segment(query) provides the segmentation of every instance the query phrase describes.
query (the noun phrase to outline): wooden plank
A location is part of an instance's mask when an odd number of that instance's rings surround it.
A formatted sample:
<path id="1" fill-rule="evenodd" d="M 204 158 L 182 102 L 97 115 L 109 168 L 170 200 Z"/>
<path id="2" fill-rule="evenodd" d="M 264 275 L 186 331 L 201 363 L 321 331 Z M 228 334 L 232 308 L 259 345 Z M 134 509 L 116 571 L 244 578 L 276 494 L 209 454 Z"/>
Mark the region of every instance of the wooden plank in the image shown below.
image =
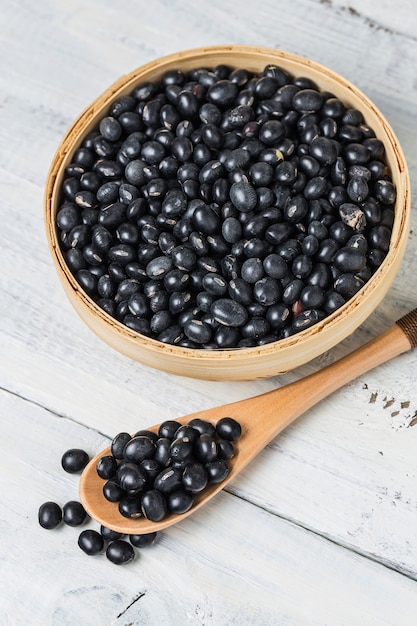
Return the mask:
<path id="1" fill-rule="evenodd" d="M 314 371 L 375 335 L 416 304 L 415 290 L 416 218 L 413 210 L 409 244 L 400 273 L 384 302 L 352 337 L 306 366 L 276 379 L 246 383 L 214 383 L 182 379 L 145 368 L 111 351 L 84 326 L 69 306 L 52 267 L 43 230 L 42 203 L 43 188 L 50 161 L 66 129 L 83 108 L 119 76 L 156 57 L 186 48 L 223 43 L 252 43 L 281 48 L 313 58 L 352 80 L 376 103 L 397 132 L 410 168 L 413 198 L 416 190 L 417 99 L 415 77 L 417 18 L 411 0 L 398 3 L 382 1 L 303 0 L 287 5 L 266 0 L 261 6 L 242 0 L 225 7 L 223 0 L 171 2 L 134 2 L 122 8 L 108 1 L 84 3 L 79 0 L 18 4 L 6 0 L 2 5 L 0 96 L 0 185 L 2 190 L 0 264 L 0 351 L 1 420 L 5 442 L 0 481 L 4 502 L 0 516 L 0 606 L 3 623 L 73 624 L 111 623 L 118 624 L 299 624 L 415 624 L 417 570 L 415 428 L 417 401 L 415 385 L 416 353 L 405 355 L 352 383 L 315 408 L 268 447 L 237 481 L 199 516 L 164 534 L 130 569 L 111 567 L 103 557 L 88 559 L 75 547 L 77 532 L 66 527 L 49 534 L 36 526 L 36 508 L 43 499 L 76 496 L 76 480 L 56 469 L 61 452 L 76 441 L 95 451 L 120 429 L 133 430 L 167 418 L 260 393 Z"/>
<path id="2" fill-rule="evenodd" d="M 87 558 L 76 545 L 79 529 L 67 527 L 46 531 L 36 524 L 37 509 L 42 502 L 52 499 L 62 504 L 77 497 L 78 476 L 66 474 L 60 467 L 61 454 L 69 447 L 79 446 L 93 453 L 106 441 L 91 428 L 84 427 L 6 392 L 0 392 L 1 415 L 7 415 L 9 426 L 3 448 L 0 482 L 2 497 L 0 545 L 2 560 L 0 571 L 2 624 L 71 624 L 76 614 L 78 624 L 106 623 L 139 625 L 216 624 L 268 625 L 277 624 L 393 624 L 412 625 L 417 604 L 417 588 L 411 580 L 352 551 L 346 550 L 318 535 L 234 496 L 223 492 L 202 511 L 179 525 L 161 533 L 153 546 L 137 551 L 137 558 L 132 564 L 122 567 L 111 565 L 103 555 Z M 86 527 L 98 528 L 91 520 Z"/>

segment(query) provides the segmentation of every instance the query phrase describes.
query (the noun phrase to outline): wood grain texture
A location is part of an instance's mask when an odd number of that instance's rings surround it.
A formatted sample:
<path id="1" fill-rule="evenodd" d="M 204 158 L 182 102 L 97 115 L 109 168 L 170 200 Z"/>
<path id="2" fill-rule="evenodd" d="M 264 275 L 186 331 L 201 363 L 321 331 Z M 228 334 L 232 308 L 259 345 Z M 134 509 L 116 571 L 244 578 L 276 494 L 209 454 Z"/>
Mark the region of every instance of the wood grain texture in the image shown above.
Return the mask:
<path id="1" fill-rule="evenodd" d="M 417 606 L 417 468 L 416 464 L 417 426 L 416 353 L 407 353 L 359 378 L 319 404 L 276 439 L 204 512 L 163 534 L 155 546 L 142 551 L 136 562 L 125 568 L 112 567 L 103 557 L 87 558 L 76 546 L 77 530 L 66 528 L 47 533 L 36 522 L 38 504 L 51 498 L 62 503 L 76 495 L 77 479 L 63 473 L 58 464 L 63 450 L 78 444 L 94 454 L 119 430 L 133 431 L 161 420 L 262 393 L 317 370 L 389 327 L 398 317 L 417 305 L 415 282 L 417 215 L 413 208 L 407 250 L 399 273 L 383 303 L 353 335 L 314 361 L 283 376 L 251 383 L 220 383 L 179 378 L 144 367 L 112 351 L 86 328 L 66 300 L 49 256 L 42 217 L 43 192 L 49 164 L 65 132 L 80 112 L 118 77 L 155 58 L 186 48 L 229 43 L 274 46 L 315 59 L 351 80 L 373 100 L 392 125 L 404 150 L 410 173 L 412 199 L 417 193 L 417 86 L 415 78 L 417 17 L 412 0 L 394 4 L 388 0 L 300 0 L 290 3 L 211 0 L 210 4 L 199 0 L 113 3 L 108 0 L 46 0 L 42 3 L 2 0 L 0 99 L 0 220 L 0 418 L 2 427 L 0 541 L 0 623 L 8 626 L 33 625 L 78 625 L 255 625 L 414 625 Z"/>
<path id="2" fill-rule="evenodd" d="M 92 624 L 200 625 L 237 624 L 256 626 L 260 624 L 365 624 L 398 623 L 412 626 L 417 602 L 414 581 L 350 550 L 346 550 L 321 536 L 232 494 L 222 493 L 206 509 L 166 532 L 161 532 L 155 545 L 137 551 L 137 559 L 126 568 L 113 566 L 103 556 L 87 557 L 76 546 L 79 529 L 63 527 L 50 532 L 40 528 L 35 521 L 38 504 L 52 498 L 61 504 L 77 495 L 78 477 L 64 473 L 60 466 L 61 449 L 70 442 L 91 452 L 103 446 L 104 440 L 96 432 L 10 394 L 1 391 L 2 408 L 10 415 L 20 415 L 20 429 L 15 432 L 9 430 L 2 458 L 1 486 L 3 497 L 0 540 L 2 563 L 0 572 L 2 624 L 71 624 L 77 614 L 77 624 L 88 626 Z M 15 471 L 6 476 L 3 470 L 12 466 Z M 93 521 L 87 527 L 98 528 Z M 19 448 L 19 459 L 13 454 Z"/>

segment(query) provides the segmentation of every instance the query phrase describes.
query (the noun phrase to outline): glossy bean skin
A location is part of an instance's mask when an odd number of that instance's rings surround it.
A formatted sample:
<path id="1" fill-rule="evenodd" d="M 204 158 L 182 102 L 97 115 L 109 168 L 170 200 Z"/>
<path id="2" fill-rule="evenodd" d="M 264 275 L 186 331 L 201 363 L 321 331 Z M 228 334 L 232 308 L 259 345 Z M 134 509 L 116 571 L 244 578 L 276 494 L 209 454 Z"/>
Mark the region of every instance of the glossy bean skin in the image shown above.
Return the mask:
<path id="1" fill-rule="evenodd" d="M 50 530 L 55 528 L 61 523 L 63 516 L 62 511 L 60 507 L 57 503 L 53 502 L 45 502 L 39 507 L 38 516 L 38 521 L 41 526 L 45 529 Z"/>
<path id="2" fill-rule="evenodd" d="M 79 535 L 78 542 L 78 546 L 88 555 L 95 555 L 99 553 L 103 550 L 104 546 L 104 540 L 101 534 L 94 530 L 89 529 L 84 531 Z"/>
<path id="3" fill-rule="evenodd" d="M 108 560 L 117 565 L 124 565 L 129 563 L 134 560 L 135 554 L 133 548 L 131 544 L 121 539 L 119 539 L 114 541 L 109 544 L 106 550 L 106 556 Z"/>
<path id="4" fill-rule="evenodd" d="M 89 457 L 88 453 L 80 449 L 74 448 L 66 451 L 63 455 L 61 460 L 61 464 L 64 470 L 69 473 L 78 473 L 82 471 L 89 461 Z"/>
<path id="5" fill-rule="evenodd" d="M 69 501 L 64 504 L 62 511 L 62 518 L 65 524 L 69 526 L 79 526 L 83 524 L 86 519 L 87 515 L 85 510 L 81 503 L 77 501 Z"/>

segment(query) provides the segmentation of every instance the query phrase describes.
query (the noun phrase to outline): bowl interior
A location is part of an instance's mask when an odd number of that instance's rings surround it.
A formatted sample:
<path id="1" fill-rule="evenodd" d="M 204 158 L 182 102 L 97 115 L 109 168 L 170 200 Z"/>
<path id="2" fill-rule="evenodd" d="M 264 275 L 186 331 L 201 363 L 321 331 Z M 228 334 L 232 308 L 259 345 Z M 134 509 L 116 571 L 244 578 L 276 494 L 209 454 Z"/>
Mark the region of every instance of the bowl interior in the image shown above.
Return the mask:
<path id="1" fill-rule="evenodd" d="M 180 375 L 211 380 L 243 380 L 263 378 L 282 373 L 301 365 L 329 349 L 347 337 L 370 315 L 386 294 L 398 270 L 405 251 L 409 231 L 410 208 L 408 172 L 402 150 L 392 129 L 381 113 L 367 97 L 350 82 L 323 66 L 303 57 L 273 49 L 247 46 L 217 46 L 180 52 L 151 62 L 120 78 L 88 107 L 71 126 L 58 149 L 51 166 L 47 181 L 45 196 L 45 219 L 48 241 L 54 262 L 68 298 L 85 323 L 105 342 L 128 357 L 155 368 Z M 111 103 L 121 96 L 131 93 L 134 87 L 146 81 L 158 81 L 165 72 L 171 69 L 180 69 L 185 72 L 198 67 L 211 68 L 223 63 L 232 68 L 243 68 L 259 73 L 267 64 L 276 64 L 295 76 L 305 76 L 315 81 L 322 91 L 331 92 L 348 106 L 359 110 L 385 146 L 387 163 L 397 191 L 396 209 L 390 248 L 384 261 L 360 291 L 338 310 L 315 325 L 295 335 L 264 346 L 224 350 L 191 349 L 162 343 L 133 331 L 104 312 L 81 288 L 67 266 L 60 247 L 55 218 L 60 202 L 61 190 L 65 169 L 70 162 L 74 151 L 97 125 L 99 119 L 106 114 Z"/>

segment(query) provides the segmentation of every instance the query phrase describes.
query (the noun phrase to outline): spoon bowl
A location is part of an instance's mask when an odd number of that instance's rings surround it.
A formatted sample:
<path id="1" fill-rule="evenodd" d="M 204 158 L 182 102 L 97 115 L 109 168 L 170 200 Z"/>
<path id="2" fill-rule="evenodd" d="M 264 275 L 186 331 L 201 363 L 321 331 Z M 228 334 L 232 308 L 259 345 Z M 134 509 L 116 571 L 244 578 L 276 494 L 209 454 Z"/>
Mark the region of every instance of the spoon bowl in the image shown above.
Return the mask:
<path id="1" fill-rule="evenodd" d="M 294 420 L 314 405 L 334 391 L 362 374 L 406 351 L 417 346 L 417 309 L 414 309 L 395 323 L 392 327 L 366 344 L 332 364 L 300 380 L 264 394 L 232 403 L 201 411 L 175 419 L 184 425 L 196 417 L 215 424 L 223 417 L 232 417 L 241 424 L 242 434 L 235 444 L 236 453 L 228 462 L 230 472 L 222 483 L 211 484 L 195 497 L 193 506 L 184 514 L 171 514 L 157 523 L 144 517 L 136 518 L 125 518 L 120 514 L 117 504 L 106 500 L 102 491 L 104 480 L 97 475 L 96 466 L 99 458 L 110 453 L 110 448 L 105 449 L 92 459 L 82 473 L 80 481 L 80 498 L 88 514 L 103 526 L 125 534 L 144 534 L 159 531 L 181 521 L 190 514 L 194 513 L 238 475 L 241 470 L 271 441 Z M 157 433 L 159 424 L 147 429 Z"/>

